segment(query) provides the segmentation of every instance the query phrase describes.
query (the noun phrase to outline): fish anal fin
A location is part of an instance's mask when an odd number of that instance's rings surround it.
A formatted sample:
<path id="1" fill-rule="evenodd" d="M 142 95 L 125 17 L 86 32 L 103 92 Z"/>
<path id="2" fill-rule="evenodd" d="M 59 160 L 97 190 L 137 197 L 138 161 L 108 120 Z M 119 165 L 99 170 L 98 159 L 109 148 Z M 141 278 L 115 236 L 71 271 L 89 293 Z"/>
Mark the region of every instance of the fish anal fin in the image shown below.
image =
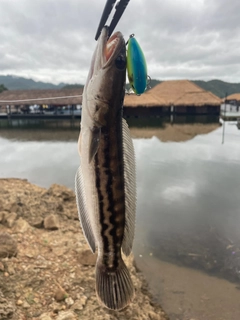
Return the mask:
<path id="1" fill-rule="evenodd" d="M 81 165 L 77 171 L 75 178 L 75 189 L 78 212 L 79 217 L 83 232 L 88 243 L 93 253 L 95 252 L 96 248 L 95 240 L 92 228 L 90 223 L 89 214 L 87 208 L 85 192 L 82 175 L 81 169 Z"/>
<path id="2" fill-rule="evenodd" d="M 124 236 L 123 240 L 122 249 L 123 253 L 127 256 L 131 253 L 132 249 L 134 236 L 135 226 L 136 204 L 136 180 L 135 157 L 133 144 L 128 125 L 125 119 L 123 119 L 122 122 L 123 146 L 124 173 L 125 209 L 125 223 Z"/>

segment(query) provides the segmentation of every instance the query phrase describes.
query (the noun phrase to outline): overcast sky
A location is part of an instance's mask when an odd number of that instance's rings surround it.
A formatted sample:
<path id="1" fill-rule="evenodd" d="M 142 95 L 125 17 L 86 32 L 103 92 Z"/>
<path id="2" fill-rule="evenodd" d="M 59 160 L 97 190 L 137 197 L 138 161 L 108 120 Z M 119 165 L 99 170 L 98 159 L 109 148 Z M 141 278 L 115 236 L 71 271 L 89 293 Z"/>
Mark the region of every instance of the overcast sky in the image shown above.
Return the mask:
<path id="1" fill-rule="evenodd" d="M 152 77 L 160 80 L 175 79 L 200 79 L 207 80 L 216 78 L 231 82 L 240 82 L 240 0 L 131 0 L 116 29 L 123 33 L 126 40 L 130 34 L 134 33 L 145 54 L 148 67 L 148 74 Z M 106 0 L 0 0 L 0 74 L 12 74 L 55 83 L 63 82 L 74 83 L 84 83 L 88 72 L 91 56 L 94 50 L 96 43 L 94 39 L 97 28 Z"/>

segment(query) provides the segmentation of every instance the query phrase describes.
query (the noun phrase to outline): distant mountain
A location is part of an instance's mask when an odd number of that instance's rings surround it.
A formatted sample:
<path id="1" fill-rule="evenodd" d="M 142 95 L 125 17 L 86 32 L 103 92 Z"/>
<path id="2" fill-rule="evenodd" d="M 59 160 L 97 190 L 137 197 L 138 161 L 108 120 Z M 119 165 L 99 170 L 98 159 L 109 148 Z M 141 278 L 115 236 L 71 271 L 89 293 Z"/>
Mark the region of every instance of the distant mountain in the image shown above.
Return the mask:
<path id="1" fill-rule="evenodd" d="M 199 80 L 190 80 L 194 83 L 203 89 L 211 92 L 217 96 L 221 98 L 225 98 L 225 95 L 229 95 L 235 93 L 240 93 L 240 83 L 230 83 L 219 80 L 214 80 L 207 81 Z M 160 83 L 161 83 L 161 81 L 153 79 L 152 79 L 150 83 L 150 85 L 152 88 L 156 85 Z"/>
<path id="2" fill-rule="evenodd" d="M 240 83 L 230 83 L 219 80 L 213 80 L 207 81 L 197 80 L 193 82 L 202 88 L 208 91 L 210 91 L 216 95 L 221 98 L 223 98 L 226 96 L 224 95 L 229 95 L 235 93 L 240 93 Z"/>
<path id="3" fill-rule="evenodd" d="M 85 86 L 81 84 L 67 84 L 69 85 L 65 85 L 65 86 L 61 88 L 64 89 L 77 89 L 82 88 Z"/>
<path id="4" fill-rule="evenodd" d="M 55 85 L 51 83 L 48 83 L 39 81 L 35 81 L 27 78 L 10 75 L 4 76 L 6 75 L 0 75 L 0 84 L 2 84 L 7 88 L 10 90 L 22 90 L 41 89 L 60 89 L 66 85 L 68 84 L 63 83 L 58 84 L 60 85 Z"/>

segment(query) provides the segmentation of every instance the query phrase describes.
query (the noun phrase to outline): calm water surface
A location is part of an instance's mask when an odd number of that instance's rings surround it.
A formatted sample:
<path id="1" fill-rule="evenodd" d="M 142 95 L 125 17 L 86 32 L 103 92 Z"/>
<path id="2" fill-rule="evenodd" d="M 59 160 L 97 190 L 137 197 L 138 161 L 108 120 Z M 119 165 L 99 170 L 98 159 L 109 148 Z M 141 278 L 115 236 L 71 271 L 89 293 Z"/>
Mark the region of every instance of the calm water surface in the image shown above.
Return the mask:
<path id="1" fill-rule="evenodd" d="M 134 246 L 134 252 L 138 266 L 144 273 L 149 283 L 155 299 L 159 301 L 172 320 L 191 320 L 240 320 L 240 314 L 240 195 L 240 130 L 232 123 L 227 123 L 225 130 L 225 143 L 222 144 L 222 128 L 217 124 L 169 124 L 147 128 L 132 128 L 137 165 L 137 177 L 138 195 L 136 236 Z M 30 125 L 23 122 L 9 127 L 2 123 L 0 127 L 0 177 L 13 177 L 26 178 L 31 182 L 48 188 L 54 182 L 74 188 L 74 176 L 79 163 L 79 158 L 77 148 L 78 124 L 61 124 L 51 123 L 43 127 L 37 123 Z"/>

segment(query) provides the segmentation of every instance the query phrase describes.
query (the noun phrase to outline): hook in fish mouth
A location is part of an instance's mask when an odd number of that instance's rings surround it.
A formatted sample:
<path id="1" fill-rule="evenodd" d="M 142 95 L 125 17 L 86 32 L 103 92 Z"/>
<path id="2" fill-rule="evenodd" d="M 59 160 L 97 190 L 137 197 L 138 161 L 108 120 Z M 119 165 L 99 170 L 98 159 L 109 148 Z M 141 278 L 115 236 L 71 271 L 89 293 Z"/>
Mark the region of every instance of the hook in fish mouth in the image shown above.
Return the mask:
<path id="1" fill-rule="evenodd" d="M 117 60 L 117 65 L 121 65 L 120 66 L 123 70 L 125 65 L 121 60 L 125 61 L 124 56 L 126 54 L 125 43 L 123 36 L 121 32 L 115 32 L 108 40 L 108 28 L 106 25 L 102 30 L 95 50 L 92 59 L 88 76 L 85 87 L 93 77 L 97 75 L 99 71 L 113 66 L 118 57 L 124 57 L 118 62 Z M 124 54 L 122 53 L 124 50 Z"/>
<path id="2" fill-rule="evenodd" d="M 121 51 L 125 46 L 125 42 L 123 36 L 121 32 L 115 32 L 109 39 L 108 36 L 108 28 L 106 25 L 102 30 L 100 37 L 98 41 L 102 51 L 102 57 L 104 62 L 102 66 L 103 67 L 107 66 L 112 61 L 117 58 Z"/>

